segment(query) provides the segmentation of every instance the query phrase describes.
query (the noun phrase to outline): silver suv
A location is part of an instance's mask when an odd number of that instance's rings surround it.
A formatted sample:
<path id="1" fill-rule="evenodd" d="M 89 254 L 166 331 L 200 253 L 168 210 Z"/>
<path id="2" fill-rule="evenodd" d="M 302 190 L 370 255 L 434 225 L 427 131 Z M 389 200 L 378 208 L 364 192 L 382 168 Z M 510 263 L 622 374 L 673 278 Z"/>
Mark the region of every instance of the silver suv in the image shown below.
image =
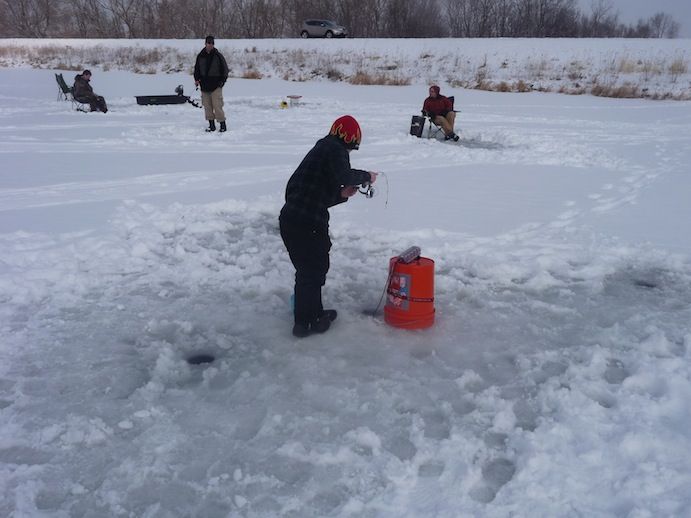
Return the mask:
<path id="1" fill-rule="evenodd" d="M 301 38 L 318 37 L 332 38 L 335 37 L 347 37 L 348 33 L 345 27 L 339 25 L 332 21 L 326 20 L 310 19 L 303 22 L 300 34 Z"/>

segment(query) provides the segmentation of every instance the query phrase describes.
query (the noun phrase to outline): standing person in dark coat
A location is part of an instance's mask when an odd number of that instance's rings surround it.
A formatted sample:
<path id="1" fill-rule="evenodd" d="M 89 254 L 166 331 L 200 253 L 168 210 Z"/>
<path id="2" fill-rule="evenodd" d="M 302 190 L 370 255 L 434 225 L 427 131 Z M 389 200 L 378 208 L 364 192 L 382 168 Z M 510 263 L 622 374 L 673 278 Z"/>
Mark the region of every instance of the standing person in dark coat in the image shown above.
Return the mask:
<path id="1" fill-rule="evenodd" d="M 279 218 L 281 236 L 296 270 L 295 279 L 294 321 L 293 336 L 305 337 L 313 333 L 322 333 L 328 330 L 332 321 L 336 319 L 336 310 L 323 310 L 320 288 L 324 285 L 329 267 L 329 253 L 331 246 L 329 235 L 329 207 L 345 202 L 357 192 L 357 185 L 376 182 L 377 173 L 350 168 L 349 152 L 359 148 L 361 133 L 359 125 L 353 117 L 347 115 L 339 118 L 334 122 L 327 136 L 319 140 L 304 158 L 288 181 L 285 194 L 285 203 L 281 210 Z"/>
<path id="2" fill-rule="evenodd" d="M 451 140 L 458 141 L 459 137 L 454 133 L 455 115 L 451 101 L 447 97 L 440 94 L 440 88 L 436 85 L 432 85 L 429 89 L 429 97 L 425 99 L 422 110 L 423 114 L 429 116 L 437 126 L 441 127 L 445 135 L 445 140 Z"/>
<path id="3" fill-rule="evenodd" d="M 198 55 L 195 62 L 194 75 L 195 85 L 201 88 L 202 94 L 202 102 L 205 112 L 205 118 L 210 122 L 206 132 L 212 132 L 216 130 L 215 120 L 220 122 L 220 132 L 226 132 L 226 119 L 223 109 L 223 94 L 222 89 L 227 80 L 229 72 L 225 58 L 214 46 L 215 42 L 214 37 L 210 35 L 205 38 L 205 47 Z"/>
<path id="4" fill-rule="evenodd" d="M 80 102 L 91 105 L 90 106 L 91 111 L 100 111 L 104 113 L 108 111 L 106 103 L 104 98 L 95 94 L 90 84 L 91 77 L 92 75 L 90 70 L 85 70 L 80 74 L 76 75 L 72 91 L 74 99 Z"/>

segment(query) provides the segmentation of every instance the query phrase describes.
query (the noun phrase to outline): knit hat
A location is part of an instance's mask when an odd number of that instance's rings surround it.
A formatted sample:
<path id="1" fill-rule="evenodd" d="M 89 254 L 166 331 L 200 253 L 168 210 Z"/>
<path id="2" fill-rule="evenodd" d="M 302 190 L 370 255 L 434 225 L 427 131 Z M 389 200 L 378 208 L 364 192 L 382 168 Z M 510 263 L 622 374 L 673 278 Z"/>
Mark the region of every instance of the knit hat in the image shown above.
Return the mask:
<path id="1" fill-rule="evenodd" d="M 430 91 L 434 91 L 436 95 L 439 95 L 440 93 L 440 87 L 436 85 L 432 85 L 431 87 L 430 85 Z"/>
<path id="2" fill-rule="evenodd" d="M 345 143 L 347 148 L 352 149 L 358 149 L 361 141 L 361 131 L 358 123 L 351 115 L 344 115 L 335 120 L 330 129 L 330 135 L 334 135 L 341 139 Z"/>
<path id="3" fill-rule="evenodd" d="M 215 41 L 214 36 L 210 35 L 208 35 L 205 40 L 205 43 L 215 44 Z"/>

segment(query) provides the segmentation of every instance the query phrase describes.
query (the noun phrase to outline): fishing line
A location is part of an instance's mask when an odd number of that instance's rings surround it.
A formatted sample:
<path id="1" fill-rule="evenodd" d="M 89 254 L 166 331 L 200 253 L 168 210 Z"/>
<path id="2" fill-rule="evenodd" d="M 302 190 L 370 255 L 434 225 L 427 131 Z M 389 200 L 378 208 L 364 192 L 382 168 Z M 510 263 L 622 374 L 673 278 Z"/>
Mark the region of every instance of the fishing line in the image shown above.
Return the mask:
<path id="1" fill-rule="evenodd" d="M 365 182 L 358 186 L 358 193 L 363 194 L 366 198 L 370 199 L 376 196 L 378 190 L 373 187 L 372 183 L 368 182 Z M 385 181 L 386 188 L 385 205 L 386 209 L 388 205 L 389 191 L 389 184 L 387 175 L 383 172 L 379 172 L 378 175 L 383 177 Z"/>

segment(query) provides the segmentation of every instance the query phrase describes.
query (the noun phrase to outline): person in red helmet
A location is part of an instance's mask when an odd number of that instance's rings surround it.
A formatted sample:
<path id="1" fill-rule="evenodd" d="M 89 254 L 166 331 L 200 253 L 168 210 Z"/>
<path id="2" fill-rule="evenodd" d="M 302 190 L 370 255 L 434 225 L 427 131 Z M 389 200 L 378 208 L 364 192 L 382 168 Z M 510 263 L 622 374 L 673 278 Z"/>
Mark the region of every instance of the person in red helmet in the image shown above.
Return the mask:
<path id="1" fill-rule="evenodd" d="M 445 96 L 440 94 L 440 87 L 436 85 L 432 85 L 429 89 L 429 95 L 424 101 L 422 110 L 423 114 L 429 116 L 436 125 L 441 127 L 445 136 L 445 140 L 459 141 L 459 136 L 454 133 L 455 113 L 451 100 Z"/>
<path id="2" fill-rule="evenodd" d="M 296 271 L 295 278 L 294 322 L 293 335 L 300 338 L 327 331 L 337 315 L 336 310 L 324 310 L 320 293 L 329 268 L 329 253 L 331 246 L 329 235 L 329 207 L 345 202 L 356 193 L 359 184 L 376 182 L 377 173 L 351 168 L 348 152 L 358 149 L 361 141 L 361 127 L 351 115 L 345 115 L 335 120 L 327 136 L 321 138 L 303 159 L 288 181 L 285 193 L 285 203 L 280 212 L 279 221 L 281 236 Z"/>

